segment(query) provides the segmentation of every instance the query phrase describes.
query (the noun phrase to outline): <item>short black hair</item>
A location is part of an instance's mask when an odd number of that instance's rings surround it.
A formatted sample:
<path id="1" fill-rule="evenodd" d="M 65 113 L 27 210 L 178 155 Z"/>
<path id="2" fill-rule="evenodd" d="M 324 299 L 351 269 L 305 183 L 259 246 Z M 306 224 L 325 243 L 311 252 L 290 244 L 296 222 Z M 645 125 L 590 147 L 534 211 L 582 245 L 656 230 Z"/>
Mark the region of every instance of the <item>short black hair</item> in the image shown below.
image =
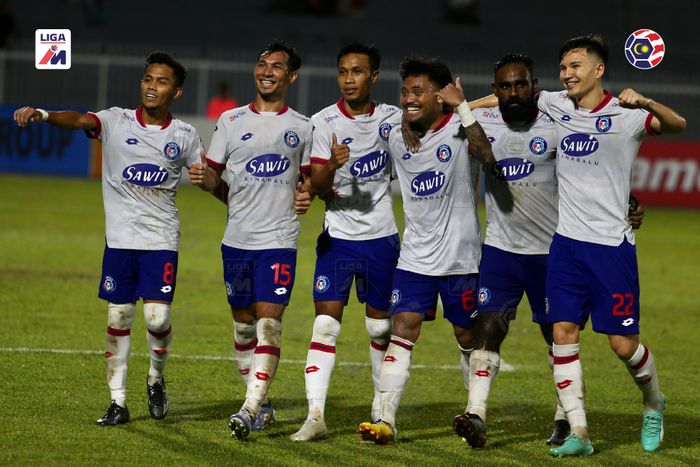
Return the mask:
<path id="1" fill-rule="evenodd" d="M 425 75 L 441 89 L 452 82 L 452 76 L 448 66 L 436 57 L 427 58 L 413 55 L 404 58 L 401 62 L 399 72 L 403 81 L 410 76 Z"/>
<path id="2" fill-rule="evenodd" d="M 522 64 L 526 66 L 531 79 L 533 79 L 533 62 L 531 58 L 525 54 L 515 53 L 507 53 L 498 60 L 494 65 L 494 75 L 503 67 L 509 64 Z"/>
<path id="3" fill-rule="evenodd" d="M 275 39 L 259 52 L 258 59 L 259 59 L 266 55 L 276 52 L 283 52 L 287 54 L 287 65 L 290 72 L 294 72 L 301 68 L 302 62 L 301 58 L 295 48 L 283 41 Z"/>
<path id="4" fill-rule="evenodd" d="M 354 41 L 340 48 L 337 57 L 337 66 L 338 66 L 342 57 L 353 53 L 366 55 L 369 58 L 370 68 L 372 72 L 378 70 L 380 65 L 380 58 L 381 60 L 379 49 L 374 45 L 368 45 L 360 42 Z"/>
<path id="5" fill-rule="evenodd" d="M 607 65 L 609 54 L 609 46 L 606 39 L 602 36 L 598 34 L 586 34 L 588 35 L 579 36 L 572 38 L 564 42 L 559 51 L 559 61 L 561 61 L 568 52 L 575 49 L 585 49 L 590 54 L 595 54 L 601 59 L 603 63 Z"/>
<path id="6" fill-rule="evenodd" d="M 152 51 L 146 59 L 144 72 L 150 65 L 157 64 L 163 64 L 169 66 L 173 71 L 175 79 L 175 83 L 177 87 L 182 87 L 185 81 L 187 73 L 185 66 L 181 63 L 173 58 L 170 54 L 164 51 Z"/>

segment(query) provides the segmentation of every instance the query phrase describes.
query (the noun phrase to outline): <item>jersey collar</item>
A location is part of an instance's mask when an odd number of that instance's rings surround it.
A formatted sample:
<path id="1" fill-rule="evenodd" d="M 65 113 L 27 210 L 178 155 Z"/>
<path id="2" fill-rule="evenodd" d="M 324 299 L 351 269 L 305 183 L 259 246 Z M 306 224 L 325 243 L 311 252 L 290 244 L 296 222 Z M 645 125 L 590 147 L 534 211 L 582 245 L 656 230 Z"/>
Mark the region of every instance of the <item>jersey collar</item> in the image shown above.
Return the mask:
<path id="1" fill-rule="evenodd" d="M 349 113 L 348 113 L 343 103 L 343 98 L 341 97 L 337 102 L 337 106 L 342 115 L 350 119 L 354 119 L 356 118 Z M 376 105 L 374 101 L 370 101 L 370 107 L 368 115 L 371 116 L 373 115 L 375 108 Z"/>
<path id="2" fill-rule="evenodd" d="M 249 110 L 256 114 L 260 114 L 260 113 L 255 107 L 255 101 L 252 101 L 248 106 Z M 283 114 L 288 111 L 289 108 L 287 104 L 286 104 L 277 112 L 277 116 Z"/>
<path id="3" fill-rule="evenodd" d="M 136 109 L 135 114 L 135 116 L 137 121 L 142 127 L 146 128 L 146 125 L 143 119 L 142 114 L 142 107 L 140 106 Z M 172 121 L 172 116 L 169 112 L 166 118 L 160 129 L 164 129 L 168 127 Z"/>
<path id="4" fill-rule="evenodd" d="M 611 93 L 606 90 L 604 90 L 604 96 L 602 100 L 589 112 L 593 113 L 597 112 L 603 108 L 612 100 L 613 96 Z"/>
<path id="5" fill-rule="evenodd" d="M 436 133 L 444 127 L 445 127 L 452 117 L 453 116 L 453 112 L 449 112 L 440 123 L 439 125 L 432 130 L 432 133 Z"/>

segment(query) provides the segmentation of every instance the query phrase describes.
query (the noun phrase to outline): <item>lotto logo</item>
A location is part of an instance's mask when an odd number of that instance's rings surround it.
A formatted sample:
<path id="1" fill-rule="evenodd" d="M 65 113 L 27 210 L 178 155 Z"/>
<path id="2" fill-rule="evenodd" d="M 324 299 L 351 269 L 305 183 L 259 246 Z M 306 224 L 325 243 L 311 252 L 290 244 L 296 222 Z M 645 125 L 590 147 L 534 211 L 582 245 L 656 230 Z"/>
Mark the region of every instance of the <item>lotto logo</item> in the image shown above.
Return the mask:
<path id="1" fill-rule="evenodd" d="M 556 383 L 557 388 L 560 390 L 562 390 L 572 385 L 573 383 L 574 382 L 566 378 L 566 380 Z"/>
<path id="2" fill-rule="evenodd" d="M 488 377 L 490 376 L 490 372 L 487 370 L 479 370 L 474 372 L 474 375 L 480 377 Z"/>
<path id="3" fill-rule="evenodd" d="M 36 69 L 62 70 L 71 68 L 71 31 L 68 29 L 37 29 L 35 32 L 35 65 Z"/>
<path id="4" fill-rule="evenodd" d="M 305 369 L 305 373 L 308 374 L 312 373 L 317 372 L 320 370 L 317 366 L 313 365 L 311 366 L 310 366 Z"/>

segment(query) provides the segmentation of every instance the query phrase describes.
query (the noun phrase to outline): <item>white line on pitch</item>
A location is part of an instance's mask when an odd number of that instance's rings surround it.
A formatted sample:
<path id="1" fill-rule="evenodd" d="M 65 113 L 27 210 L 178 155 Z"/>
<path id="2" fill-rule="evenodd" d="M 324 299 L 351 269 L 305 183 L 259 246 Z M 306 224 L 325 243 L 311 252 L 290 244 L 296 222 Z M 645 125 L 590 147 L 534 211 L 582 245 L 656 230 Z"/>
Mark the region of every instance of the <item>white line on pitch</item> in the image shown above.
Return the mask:
<path id="1" fill-rule="evenodd" d="M 103 355 L 103 351 L 91 350 L 66 349 L 31 348 L 29 347 L 15 347 L 13 348 L 0 348 L 0 353 L 45 353 L 75 355 Z M 204 361 L 234 361 L 233 356 L 210 355 L 192 355 L 170 354 L 171 358 L 187 360 Z M 413 364 L 411 369 L 431 369 L 454 370 L 460 369 L 460 365 L 435 365 Z M 370 362 L 338 361 L 337 366 L 351 366 L 366 367 L 370 365 Z M 514 367 L 502 360 L 499 371 L 504 372 L 509 372 L 516 371 Z M 297 360 L 281 359 L 279 363 L 286 364 L 298 364 L 302 365 L 306 364 L 306 360 Z M 149 357 L 149 354 L 141 353 L 132 353 L 132 355 L 139 357 Z"/>

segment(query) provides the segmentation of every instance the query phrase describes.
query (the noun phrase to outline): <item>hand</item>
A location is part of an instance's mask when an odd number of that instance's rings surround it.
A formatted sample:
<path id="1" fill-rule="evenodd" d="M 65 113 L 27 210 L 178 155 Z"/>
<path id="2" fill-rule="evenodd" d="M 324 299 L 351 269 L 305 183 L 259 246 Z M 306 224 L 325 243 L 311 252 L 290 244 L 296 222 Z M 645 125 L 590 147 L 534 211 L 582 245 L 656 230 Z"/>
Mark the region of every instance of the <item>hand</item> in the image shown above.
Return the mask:
<path id="1" fill-rule="evenodd" d="M 501 166 L 497 161 L 494 161 L 494 163 L 488 167 L 488 172 L 492 175 L 497 179 L 501 181 L 505 181 L 506 179 L 505 174 L 502 167 Z"/>
<path id="2" fill-rule="evenodd" d="M 306 213 L 310 207 L 312 199 L 311 194 L 305 191 L 300 191 L 303 182 L 299 181 L 296 186 L 295 200 L 294 205 L 294 210 L 297 215 L 301 215 Z"/>
<path id="3" fill-rule="evenodd" d="M 461 86 L 460 78 L 459 77 L 455 79 L 455 84 L 450 83 L 440 90 L 435 93 L 438 98 L 438 102 L 443 102 L 447 104 L 452 107 L 456 107 L 463 102 L 465 98 L 463 90 Z"/>
<path id="4" fill-rule="evenodd" d="M 635 229 L 640 229 L 645 213 L 645 208 L 641 206 L 638 199 L 630 193 L 629 200 L 628 223 Z"/>
<path id="5" fill-rule="evenodd" d="M 336 135 L 335 133 L 332 134 L 331 155 L 328 164 L 332 170 L 342 167 L 349 159 L 350 155 L 350 150 L 348 145 L 344 144 L 338 144 Z"/>
<path id="6" fill-rule="evenodd" d="M 411 129 L 409 123 L 404 119 L 401 125 L 401 130 L 404 141 L 406 148 L 409 152 L 415 153 L 419 151 L 421 146 L 420 139 Z"/>
<path id="7" fill-rule="evenodd" d="M 41 113 L 35 109 L 27 106 L 16 110 L 13 116 L 19 127 L 27 127 L 30 123 L 41 122 Z"/>
<path id="8" fill-rule="evenodd" d="M 325 193 L 319 196 L 320 199 L 327 203 L 331 202 L 333 200 L 339 196 L 339 191 L 337 187 L 336 186 L 332 186 L 330 190 L 329 190 Z"/>
<path id="9" fill-rule="evenodd" d="M 188 169 L 188 173 L 192 184 L 198 186 L 202 187 L 204 184 L 204 180 L 208 170 L 208 165 L 204 149 L 200 149 L 200 162 L 191 164 L 190 168 Z"/>
<path id="10" fill-rule="evenodd" d="M 630 88 L 626 88 L 618 96 L 620 107 L 631 109 L 646 108 L 653 100 L 644 96 Z"/>

